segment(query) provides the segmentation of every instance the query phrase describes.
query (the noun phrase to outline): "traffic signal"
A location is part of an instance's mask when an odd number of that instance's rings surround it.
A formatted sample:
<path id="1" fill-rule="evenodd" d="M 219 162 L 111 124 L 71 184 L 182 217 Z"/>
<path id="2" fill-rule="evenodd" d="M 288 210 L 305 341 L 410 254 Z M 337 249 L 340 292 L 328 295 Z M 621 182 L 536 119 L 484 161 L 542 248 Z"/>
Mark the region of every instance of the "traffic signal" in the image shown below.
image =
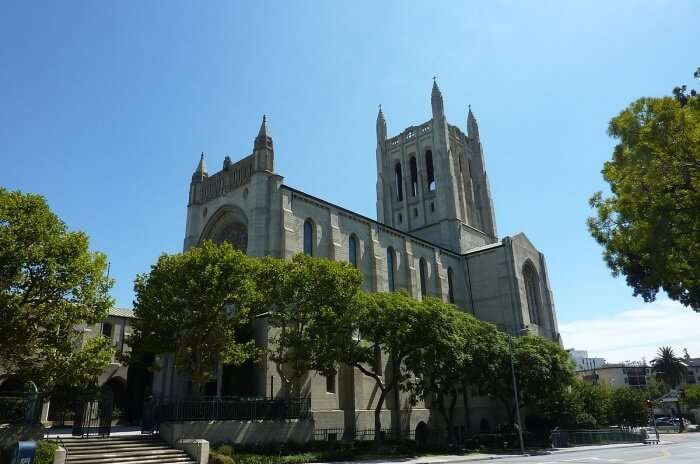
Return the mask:
<path id="1" fill-rule="evenodd" d="M 647 408 L 651 409 L 653 405 L 651 400 L 647 398 L 646 403 Z"/>

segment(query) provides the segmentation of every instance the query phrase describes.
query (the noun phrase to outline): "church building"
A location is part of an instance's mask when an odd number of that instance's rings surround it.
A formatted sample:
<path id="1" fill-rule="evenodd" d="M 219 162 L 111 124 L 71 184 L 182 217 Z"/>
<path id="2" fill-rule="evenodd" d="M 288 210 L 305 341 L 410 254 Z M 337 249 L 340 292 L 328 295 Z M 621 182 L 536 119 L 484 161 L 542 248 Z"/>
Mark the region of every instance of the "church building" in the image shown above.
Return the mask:
<path id="1" fill-rule="evenodd" d="M 425 122 L 390 137 L 381 106 L 376 120 L 377 220 L 369 218 L 285 184 L 283 176 L 274 170 L 275 150 L 265 116 L 250 154 L 235 162 L 226 156 L 220 171 L 208 173 L 203 154 L 190 183 L 184 250 L 194 247 L 206 240 L 228 241 L 251 256 L 271 256 L 288 259 L 297 253 L 349 262 L 363 274 L 365 291 L 386 292 L 403 289 L 417 299 L 433 295 L 514 335 L 524 330 L 560 342 L 551 288 L 544 256 L 523 233 L 498 238 L 495 213 L 477 121 L 470 108 L 467 116 L 465 132 L 445 119 L 442 93 L 434 81 L 431 95 L 432 117 Z M 303 387 L 310 398 L 315 427 L 372 429 L 374 404 L 377 397 L 373 380 L 350 368 L 343 368 L 330 378 L 310 372 Z M 272 362 L 264 361 L 237 370 L 238 377 L 244 374 L 249 381 L 236 394 L 255 396 L 282 395 L 282 383 Z M 411 407 L 407 398 L 396 396 L 387 401 L 386 425 L 398 419 L 404 429 L 413 430 L 419 421 L 430 421 L 430 411 L 421 404 Z M 165 367 L 154 376 L 154 393 L 175 397 L 188 395 L 187 379 L 173 369 L 172 360 L 166 356 L 160 361 Z M 477 398 L 469 404 L 472 430 L 487 420 L 494 424 L 499 413 L 491 402 Z M 253 335 L 259 347 L 268 344 L 268 329 L 265 321 L 257 322 Z"/>

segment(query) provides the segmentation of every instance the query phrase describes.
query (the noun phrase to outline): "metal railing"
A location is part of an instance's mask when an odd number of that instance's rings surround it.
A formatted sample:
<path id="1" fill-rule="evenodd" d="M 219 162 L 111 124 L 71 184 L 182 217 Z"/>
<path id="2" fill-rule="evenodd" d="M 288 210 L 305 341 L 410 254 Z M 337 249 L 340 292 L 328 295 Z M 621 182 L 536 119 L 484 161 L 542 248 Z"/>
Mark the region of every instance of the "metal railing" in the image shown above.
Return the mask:
<path id="1" fill-rule="evenodd" d="M 349 430 L 342 428 L 325 428 L 314 430 L 313 440 L 318 441 L 335 441 L 339 440 L 350 441 L 371 441 L 375 439 L 375 429 L 361 429 Z M 412 440 L 415 438 L 414 431 L 409 430 L 395 431 L 389 428 L 383 428 L 381 431 L 382 439 L 389 441 Z"/>
<path id="2" fill-rule="evenodd" d="M 154 418 L 156 423 L 169 422 L 227 420 L 274 420 L 303 419 L 311 417 L 310 398 L 286 399 L 254 398 L 207 398 L 203 399 L 172 400 L 156 401 L 153 405 Z"/>
<path id="3" fill-rule="evenodd" d="M 43 400 L 42 396 L 36 393 L 3 393 L 0 397 L 0 423 L 21 424 L 35 424 L 39 423 L 41 415 L 41 408 Z"/>
<path id="4" fill-rule="evenodd" d="M 642 442 L 644 438 L 642 432 L 631 429 L 603 429 L 581 430 L 570 430 L 556 429 L 551 432 L 552 446 L 556 448 L 575 446 L 605 444 Z"/>

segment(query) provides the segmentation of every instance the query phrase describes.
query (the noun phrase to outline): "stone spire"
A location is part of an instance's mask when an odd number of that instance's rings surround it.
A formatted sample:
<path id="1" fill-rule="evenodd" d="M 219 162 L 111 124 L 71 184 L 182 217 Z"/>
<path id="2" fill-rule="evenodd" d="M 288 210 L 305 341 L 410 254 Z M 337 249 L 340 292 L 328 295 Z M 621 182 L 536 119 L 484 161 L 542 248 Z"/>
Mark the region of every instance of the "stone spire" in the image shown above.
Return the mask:
<path id="1" fill-rule="evenodd" d="M 436 81 L 436 77 L 433 77 L 433 85 L 431 95 L 431 102 L 433 117 L 434 118 L 444 117 L 444 111 L 443 98 L 440 90 L 438 86 Z"/>
<path id="2" fill-rule="evenodd" d="M 192 176 L 192 180 L 200 182 L 205 178 L 209 176 L 208 175 L 205 160 L 205 155 L 202 151 L 199 162 L 195 171 Z"/>
<path id="3" fill-rule="evenodd" d="M 377 139 L 378 143 L 382 142 L 386 139 L 387 131 L 387 126 L 382 109 L 382 108 L 380 103 L 376 123 L 376 131 Z"/>
<path id="4" fill-rule="evenodd" d="M 260 129 L 254 143 L 254 150 L 263 149 L 268 149 L 272 150 L 273 144 L 271 136 L 269 135 L 269 131 L 265 114 L 263 117 Z"/>
<path id="5" fill-rule="evenodd" d="M 467 122 L 467 132 L 469 137 L 479 142 L 479 134 L 478 125 L 476 119 L 473 114 L 471 109 L 471 105 L 469 105 L 469 108 Z"/>
<path id="6" fill-rule="evenodd" d="M 254 142 L 254 148 L 253 152 L 254 160 L 254 171 L 265 171 L 274 172 L 274 154 L 273 143 L 267 124 L 267 120 L 265 115 L 263 115 L 261 126 L 258 134 Z"/>

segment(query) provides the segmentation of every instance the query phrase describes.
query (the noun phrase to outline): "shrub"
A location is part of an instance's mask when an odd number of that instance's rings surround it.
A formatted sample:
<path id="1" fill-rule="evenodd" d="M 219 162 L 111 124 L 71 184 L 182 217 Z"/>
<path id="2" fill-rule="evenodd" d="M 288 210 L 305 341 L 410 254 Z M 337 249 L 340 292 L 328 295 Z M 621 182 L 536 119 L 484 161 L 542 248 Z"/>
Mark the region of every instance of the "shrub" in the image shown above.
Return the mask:
<path id="1" fill-rule="evenodd" d="M 234 460 L 230 457 L 222 454 L 216 453 L 210 453 L 209 458 L 209 463 L 212 464 L 235 464 Z"/>
<path id="2" fill-rule="evenodd" d="M 223 444 L 225 445 L 220 445 L 216 451 L 217 453 L 225 456 L 232 457 L 234 453 L 233 452 L 233 447 L 230 445 Z"/>
<path id="3" fill-rule="evenodd" d="M 55 452 L 58 447 L 56 443 L 44 440 L 40 440 L 37 444 L 37 448 L 35 458 L 35 464 L 52 464 L 53 462 Z"/>

